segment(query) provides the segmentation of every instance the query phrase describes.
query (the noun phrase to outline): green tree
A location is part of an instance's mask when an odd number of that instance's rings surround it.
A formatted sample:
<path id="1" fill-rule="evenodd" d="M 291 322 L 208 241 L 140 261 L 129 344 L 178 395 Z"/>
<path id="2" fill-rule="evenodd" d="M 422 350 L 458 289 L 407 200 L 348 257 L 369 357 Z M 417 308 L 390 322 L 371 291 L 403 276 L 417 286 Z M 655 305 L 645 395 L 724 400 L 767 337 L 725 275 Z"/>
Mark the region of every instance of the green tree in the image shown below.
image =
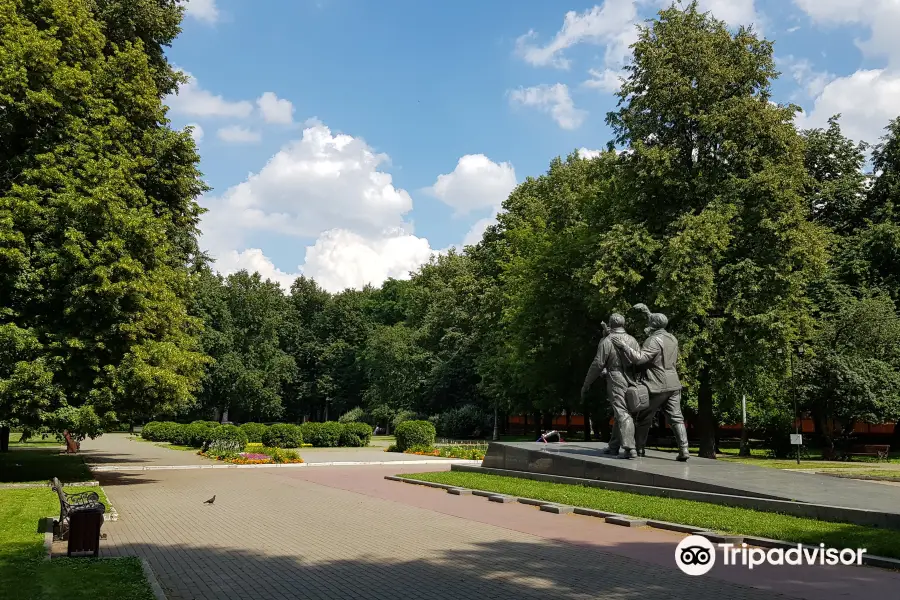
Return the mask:
<path id="1" fill-rule="evenodd" d="M 206 360 L 197 345 L 198 322 L 186 313 L 190 290 L 188 264 L 196 258 L 196 229 L 201 210 L 194 199 L 205 188 L 196 167 L 198 156 L 189 133 L 170 130 L 162 98 L 179 79 L 166 61 L 162 50 L 177 34 L 182 11 L 174 2 L 62 0 L 1 0 L 0 5 L 0 53 L 5 69 L 0 81 L 0 315 L 0 324 L 20 340 L 35 366 L 29 375 L 16 370 L 2 388 L 13 390 L 0 399 L 0 421 L 10 421 L 10 395 L 26 393 L 21 386 L 32 386 L 36 401 L 28 411 L 16 410 L 19 421 L 26 414 L 30 425 L 40 426 L 48 412 L 64 405 L 95 405 L 97 414 L 129 413 L 152 406 L 190 406 Z"/>
<path id="2" fill-rule="evenodd" d="M 198 277 L 195 310 L 204 320 L 203 348 L 216 361 L 208 368 L 199 397 L 201 406 L 223 421 L 234 419 L 242 421 L 273 419 L 282 415 L 282 387 L 294 378 L 295 361 L 281 346 L 285 329 L 288 301 L 278 284 L 261 278 L 258 273 L 250 274 L 242 270 L 225 278 L 205 270 Z"/>
<path id="3" fill-rule="evenodd" d="M 715 458 L 716 402 L 734 401 L 732 381 L 754 381 L 759 371 L 786 371 L 786 359 L 772 351 L 803 337 L 809 313 L 807 286 L 826 266 L 826 239 L 823 229 L 811 223 L 802 193 L 807 182 L 802 140 L 792 124 L 796 107 L 770 103 L 770 83 L 776 76 L 771 44 L 744 27 L 732 34 L 724 23 L 698 11 L 696 1 L 685 8 L 672 7 L 660 12 L 658 19 L 641 29 L 619 98 L 619 109 L 607 116 L 617 144 L 628 146 L 632 152 L 622 158 L 622 227 L 611 228 L 600 243 L 610 252 L 599 261 L 595 281 L 603 290 L 622 289 L 631 303 L 643 300 L 671 316 L 671 325 L 681 342 L 684 379 L 698 404 L 701 457 Z M 638 259 L 623 273 L 619 258 L 631 253 Z"/>

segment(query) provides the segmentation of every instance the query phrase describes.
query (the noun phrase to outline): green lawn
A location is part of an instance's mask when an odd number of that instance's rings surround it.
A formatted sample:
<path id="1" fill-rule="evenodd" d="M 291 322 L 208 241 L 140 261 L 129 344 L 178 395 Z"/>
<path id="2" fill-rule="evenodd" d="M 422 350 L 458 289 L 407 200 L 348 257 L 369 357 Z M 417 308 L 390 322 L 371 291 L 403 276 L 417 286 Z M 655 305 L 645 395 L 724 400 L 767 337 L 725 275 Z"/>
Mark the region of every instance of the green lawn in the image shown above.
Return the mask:
<path id="1" fill-rule="evenodd" d="M 81 456 L 61 454 L 57 448 L 27 448 L 11 447 L 9 451 L 0 453 L 0 483 L 46 482 L 55 476 L 63 483 L 90 481 L 94 478 Z"/>
<path id="2" fill-rule="evenodd" d="M 64 443 L 56 439 L 55 435 L 44 438 L 38 435 L 31 438 L 25 442 L 21 442 L 21 433 L 17 432 L 10 433 L 10 447 L 39 447 L 60 446 L 64 446 Z"/>
<path id="3" fill-rule="evenodd" d="M 43 533 L 37 530 L 41 518 L 60 513 L 57 495 L 47 488 L 30 489 L 0 489 L 0 587 L 4 599 L 15 600 L 106 600 L 153 600 L 153 593 L 144 576 L 139 559 L 133 558 L 99 560 L 90 558 L 58 558 L 48 562 L 44 560 Z M 72 492 L 90 489 L 99 493 L 102 500 L 107 500 L 99 488 L 71 488 Z"/>
<path id="4" fill-rule="evenodd" d="M 687 500 L 655 497 L 581 486 L 540 482 L 516 478 L 476 473 L 452 471 L 401 475 L 405 478 L 455 485 L 468 488 L 618 513 L 641 518 L 661 520 L 689 525 L 727 533 L 757 536 L 814 545 L 824 543 L 830 547 L 866 548 L 872 554 L 900 559 L 900 536 L 897 531 L 872 528 L 849 524 L 826 522 L 785 515 Z"/>

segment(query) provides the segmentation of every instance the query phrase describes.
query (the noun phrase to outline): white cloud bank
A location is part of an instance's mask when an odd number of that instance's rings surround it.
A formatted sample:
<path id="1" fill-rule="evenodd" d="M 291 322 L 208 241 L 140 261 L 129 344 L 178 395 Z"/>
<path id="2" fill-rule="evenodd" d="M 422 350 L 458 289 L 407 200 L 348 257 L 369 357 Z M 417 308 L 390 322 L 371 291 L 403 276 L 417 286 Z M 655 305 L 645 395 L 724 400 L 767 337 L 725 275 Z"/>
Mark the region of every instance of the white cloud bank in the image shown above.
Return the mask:
<path id="1" fill-rule="evenodd" d="M 516 185 L 515 170 L 509 162 L 495 163 L 483 154 L 462 156 L 451 173 L 439 175 L 434 185 L 427 189 L 431 194 L 456 210 L 457 214 L 465 214 L 475 210 L 500 206 Z"/>
<path id="2" fill-rule="evenodd" d="M 215 0 L 186 0 L 186 16 L 208 24 L 213 24 L 219 21 L 221 14 Z"/>
<path id="3" fill-rule="evenodd" d="M 579 128 L 583 123 L 587 115 L 586 111 L 576 108 L 566 85 L 561 83 L 550 85 L 544 84 L 526 88 L 520 88 L 509 92 L 510 103 L 517 105 L 535 108 L 550 115 L 561 129 L 572 130 Z"/>

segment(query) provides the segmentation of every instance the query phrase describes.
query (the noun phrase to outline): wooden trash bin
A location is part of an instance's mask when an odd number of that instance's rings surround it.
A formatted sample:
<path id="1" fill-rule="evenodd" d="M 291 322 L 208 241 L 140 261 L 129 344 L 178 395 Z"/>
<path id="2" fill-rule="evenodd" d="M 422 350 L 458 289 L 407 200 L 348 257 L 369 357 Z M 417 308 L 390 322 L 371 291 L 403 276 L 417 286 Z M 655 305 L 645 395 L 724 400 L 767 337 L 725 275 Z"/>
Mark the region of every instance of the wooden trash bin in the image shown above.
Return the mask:
<path id="1" fill-rule="evenodd" d="M 79 510 L 68 513 L 68 542 L 67 555 L 71 556 L 75 553 L 82 553 L 91 552 L 96 558 L 99 554 L 100 532 L 104 519 L 104 511 L 92 510 Z"/>

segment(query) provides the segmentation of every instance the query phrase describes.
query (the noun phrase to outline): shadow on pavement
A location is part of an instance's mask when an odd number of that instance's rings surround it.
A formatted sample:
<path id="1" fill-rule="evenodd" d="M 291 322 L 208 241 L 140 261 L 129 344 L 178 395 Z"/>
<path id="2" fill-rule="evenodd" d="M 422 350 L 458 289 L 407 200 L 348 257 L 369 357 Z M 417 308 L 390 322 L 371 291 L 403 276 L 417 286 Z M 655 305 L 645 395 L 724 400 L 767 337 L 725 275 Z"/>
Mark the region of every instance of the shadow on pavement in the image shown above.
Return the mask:
<path id="1" fill-rule="evenodd" d="M 350 598 L 365 600 L 406 598 L 451 599 L 487 598 L 517 600 L 522 598 L 576 600 L 595 598 L 609 600 L 683 599 L 688 600 L 755 600 L 788 598 L 773 592 L 725 582 L 711 577 L 689 577 L 677 571 L 562 541 L 552 541 L 545 544 L 503 542 L 477 545 L 415 560 L 392 561 L 376 556 L 345 560 L 311 561 L 309 557 L 252 554 L 244 550 L 204 547 L 170 546 L 163 549 L 151 544 L 122 547 L 119 552 L 138 555 L 148 559 L 169 600 L 193 600 L 227 598 L 317 599 Z M 342 545 L 352 544 L 352 540 L 334 539 L 333 555 L 340 555 Z"/>

